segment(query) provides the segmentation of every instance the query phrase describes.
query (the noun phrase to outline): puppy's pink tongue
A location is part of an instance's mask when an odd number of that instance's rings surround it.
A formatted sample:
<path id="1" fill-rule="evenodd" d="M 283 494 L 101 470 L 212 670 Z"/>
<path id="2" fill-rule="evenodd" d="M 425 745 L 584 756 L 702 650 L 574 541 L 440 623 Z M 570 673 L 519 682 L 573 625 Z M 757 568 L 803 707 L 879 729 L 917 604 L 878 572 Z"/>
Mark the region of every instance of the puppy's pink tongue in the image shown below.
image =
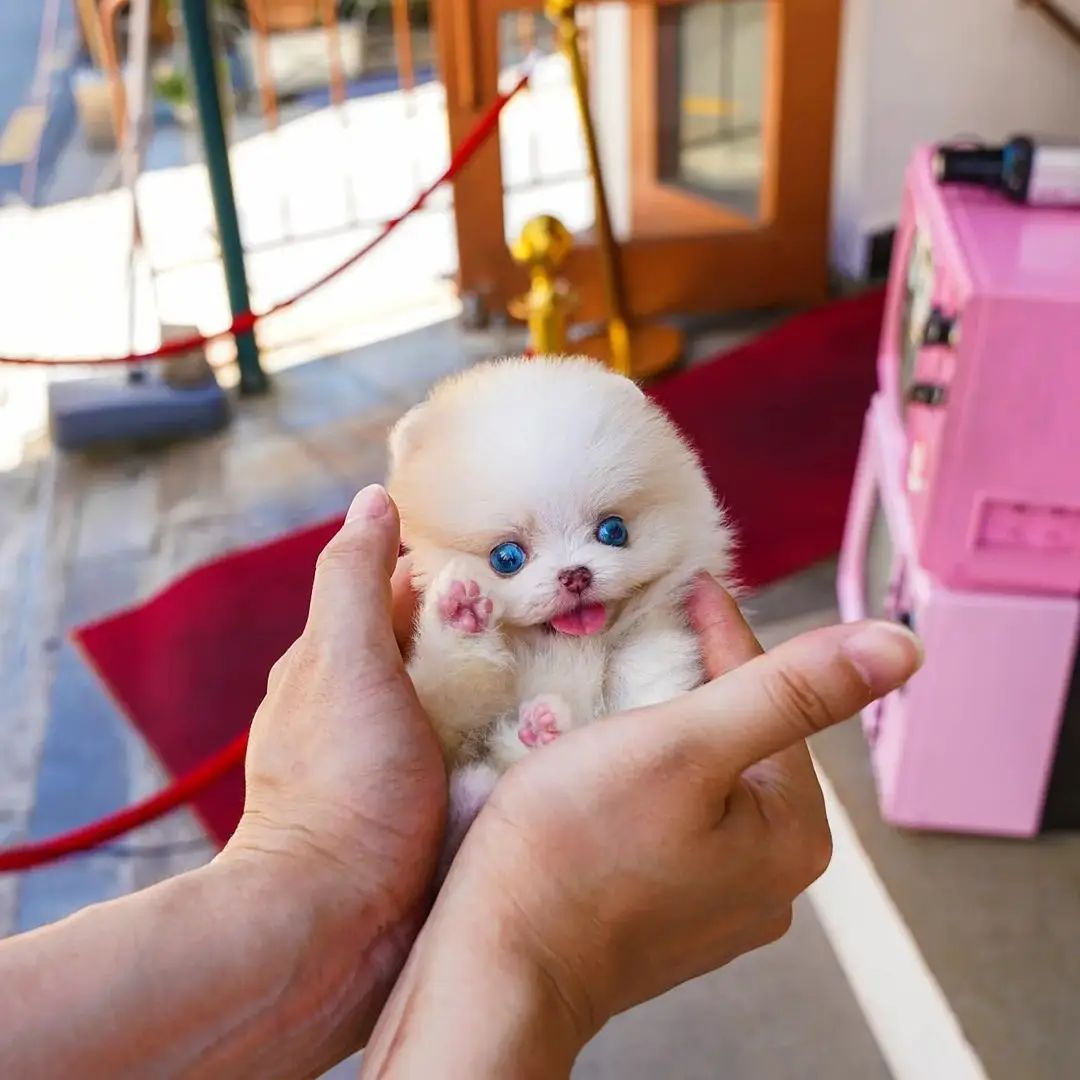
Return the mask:
<path id="1" fill-rule="evenodd" d="M 606 619 L 606 611 L 604 605 L 600 603 L 593 603 L 555 617 L 551 621 L 551 626 L 558 632 L 573 636 L 588 636 L 600 632 L 604 627 Z"/>

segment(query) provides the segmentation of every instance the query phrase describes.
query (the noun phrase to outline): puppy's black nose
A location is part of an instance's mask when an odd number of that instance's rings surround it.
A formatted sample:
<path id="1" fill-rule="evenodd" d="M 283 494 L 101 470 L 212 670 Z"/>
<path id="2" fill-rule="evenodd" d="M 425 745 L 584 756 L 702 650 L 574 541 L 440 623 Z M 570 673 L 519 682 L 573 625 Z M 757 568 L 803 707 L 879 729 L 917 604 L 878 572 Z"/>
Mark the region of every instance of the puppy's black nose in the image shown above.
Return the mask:
<path id="1" fill-rule="evenodd" d="M 589 568 L 585 566 L 578 566 L 560 571 L 557 578 L 564 588 L 573 593 L 580 593 L 586 590 L 592 582 L 592 574 Z"/>

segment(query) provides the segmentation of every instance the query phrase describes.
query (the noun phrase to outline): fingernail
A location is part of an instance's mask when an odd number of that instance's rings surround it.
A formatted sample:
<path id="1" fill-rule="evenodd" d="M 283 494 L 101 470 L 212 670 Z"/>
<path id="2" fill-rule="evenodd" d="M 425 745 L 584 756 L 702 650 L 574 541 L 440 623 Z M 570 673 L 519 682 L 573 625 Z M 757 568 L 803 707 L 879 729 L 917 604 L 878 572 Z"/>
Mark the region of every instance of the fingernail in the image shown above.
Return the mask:
<path id="1" fill-rule="evenodd" d="M 360 518 L 377 519 L 385 515 L 389 508 L 389 498 L 385 489 L 380 484 L 372 484 L 361 490 L 353 499 L 346 516 L 346 521 L 350 521 Z"/>
<path id="2" fill-rule="evenodd" d="M 865 624 L 844 641 L 841 648 L 876 697 L 880 697 L 902 685 L 918 670 L 924 659 L 923 644 L 912 632 L 898 624 L 878 621 Z"/>

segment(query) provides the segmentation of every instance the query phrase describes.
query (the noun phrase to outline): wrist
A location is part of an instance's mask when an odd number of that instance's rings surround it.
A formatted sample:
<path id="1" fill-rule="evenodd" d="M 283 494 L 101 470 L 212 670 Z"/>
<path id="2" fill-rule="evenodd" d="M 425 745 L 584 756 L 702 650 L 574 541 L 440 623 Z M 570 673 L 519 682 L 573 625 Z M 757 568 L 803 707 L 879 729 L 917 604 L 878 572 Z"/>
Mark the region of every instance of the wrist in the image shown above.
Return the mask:
<path id="1" fill-rule="evenodd" d="M 476 947 L 512 957 L 523 970 L 529 970 L 557 998 L 560 1009 L 584 1046 L 618 1010 L 612 1008 L 613 974 L 601 960 L 610 952 L 602 924 L 592 912 L 582 912 L 561 883 L 537 876 L 530 865 L 515 859 L 486 858 L 482 871 L 478 858 L 462 866 L 460 896 L 450 889 L 447 899 L 465 907 L 475 920 Z"/>
<path id="2" fill-rule="evenodd" d="M 396 946 L 403 960 L 430 905 L 430 874 L 423 871 L 422 860 L 413 859 L 408 867 L 385 854 L 337 839 L 333 825 L 322 821 L 317 828 L 286 827 L 261 814 L 246 808 L 240 824 L 213 864 L 239 868 L 298 917 L 307 920 L 313 931 L 326 931 L 318 936 L 329 940 L 333 954 L 343 934 L 359 948 L 386 939 Z M 303 819 L 299 811 L 288 816 Z M 407 923 L 400 935 L 395 929 Z"/>
<path id="3" fill-rule="evenodd" d="M 560 958 L 541 946 L 524 925 L 518 912 L 500 913 L 477 906 L 475 931 L 462 937 L 461 950 L 473 979 L 486 997 L 488 1007 L 501 1017 L 505 1030 L 513 1033 L 516 1042 L 527 1044 L 547 1055 L 547 1066 L 565 1066 L 568 1071 L 578 1053 L 603 1024 L 595 1018 L 590 1004 Z M 540 1070 L 537 1075 L 549 1076 L 548 1071 Z"/>
<path id="4" fill-rule="evenodd" d="M 430 1075 L 466 1080 L 512 1076 L 525 1080 L 569 1076 L 576 1056 L 601 1026 L 575 993 L 568 993 L 564 974 L 552 957 L 544 955 L 513 914 L 486 892 L 468 900 L 451 887 L 438 901 L 417 942 L 365 1054 L 363 1077 L 384 1079 Z"/>
<path id="5" fill-rule="evenodd" d="M 503 983 L 515 987 L 520 1000 L 532 1007 L 532 1013 L 544 1019 L 544 1038 L 550 1039 L 553 1046 L 572 1050 L 571 1061 L 609 1018 L 597 1008 L 594 995 L 586 985 L 578 969 L 556 942 L 547 940 L 539 929 L 516 907 L 512 907 L 500 916 L 477 909 L 482 925 L 473 939 L 467 940 L 476 964 L 484 964 L 502 977 L 499 981 L 492 980 L 492 994 L 497 996 Z"/>
<path id="6" fill-rule="evenodd" d="M 410 945 L 423 919 L 423 910 L 391 920 L 384 897 L 365 894 L 348 876 L 321 860 L 302 859 L 287 851 L 231 844 L 203 871 L 213 876 L 217 892 L 226 898 L 237 936 L 251 948 L 271 949 L 279 954 L 279 981 L 273 1001 L 273 1016 L 266 1018 L 279 1034 L 293 1035 L 330 1063 L 363 1046 L 403 964 Z"/>

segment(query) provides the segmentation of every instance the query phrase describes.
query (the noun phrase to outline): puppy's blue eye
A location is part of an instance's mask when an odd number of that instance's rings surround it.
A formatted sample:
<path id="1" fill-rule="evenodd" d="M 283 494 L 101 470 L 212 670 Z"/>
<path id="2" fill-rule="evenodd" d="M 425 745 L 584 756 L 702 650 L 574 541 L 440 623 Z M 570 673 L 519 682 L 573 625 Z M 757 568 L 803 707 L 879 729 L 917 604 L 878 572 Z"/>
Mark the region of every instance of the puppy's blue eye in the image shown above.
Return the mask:
<path id="1" fill-rule="evenodd" d="M 596 537 L 599 542 L 608 546 L 623 547 L 628 541 L 628 530 L 622 518 L 617 516 L 612 516 L 603 520 L 598 526 L 596 532 Z"/>
<path id="2" fill-rule="evenodd" d="M 524 565 L 526 561 L 526 554 L 522 547 L 514 542 L 505 542 L 496 546 L 491 552 L 489 558 L 490 566 L 500 575 L 509 576 L 518 572 Z"/>

